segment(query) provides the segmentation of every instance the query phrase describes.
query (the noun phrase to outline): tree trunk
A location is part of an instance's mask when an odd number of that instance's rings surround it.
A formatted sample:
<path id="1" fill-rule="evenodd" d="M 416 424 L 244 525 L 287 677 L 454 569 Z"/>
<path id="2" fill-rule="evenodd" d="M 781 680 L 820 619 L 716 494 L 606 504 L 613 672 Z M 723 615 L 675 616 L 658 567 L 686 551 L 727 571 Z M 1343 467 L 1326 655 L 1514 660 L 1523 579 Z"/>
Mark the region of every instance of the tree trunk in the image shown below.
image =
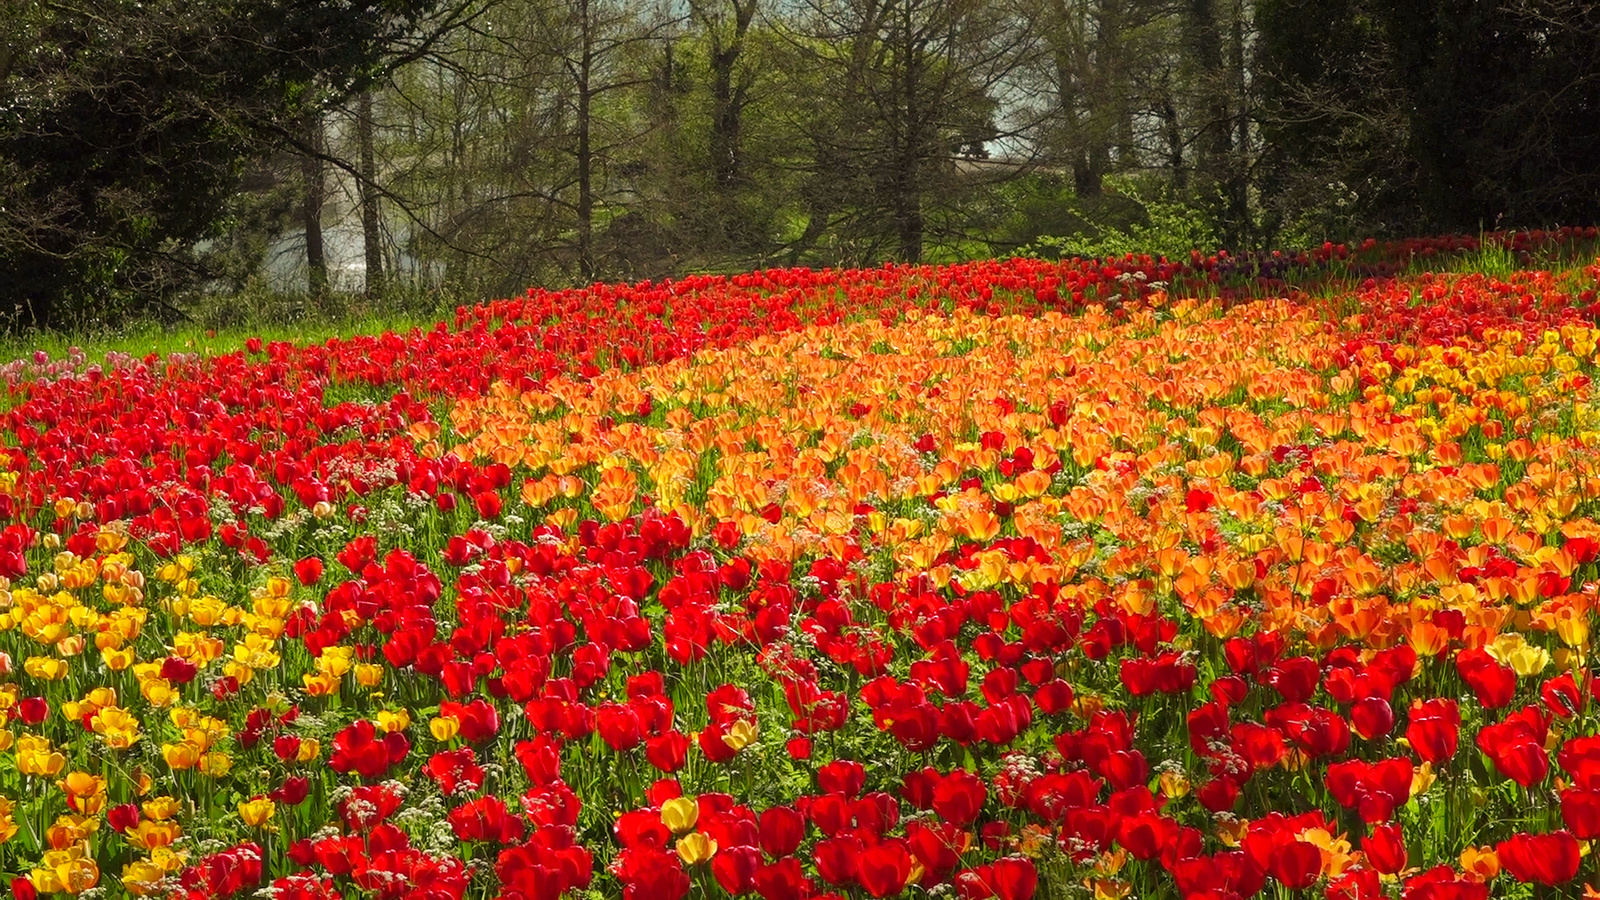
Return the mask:
<path id="1" fill-rule="evenodd" d="M 713 108 L 709 149 L 714 180 L 718 187 L 726 191 L 736 187 L 742 177 L 741 136 L 744 107 L 746 103 L 746 87 L 736 83 L 736 69 L 743 50 L 744 42 L 757 8 L 757 0 L 732 0 L 734 13 L 733 32 L 725 45 L 715 26 L 710 28 Z"/>
<path id="2" fill-rule="evenodd" d="M 1095 57 L 1098 83 L 1095 112 L 1097 129 L 1095 150 L 1102 156 L 1101 169 L 1110 170 L 1111 148 L 1115 147 L 1117 168 L 1124 169 L 1134 166 L 1134 112 L 1129 94 L 1128 67 L 1124 49 L 1124 30 L 1128 12 L 1124 0 L 1101 0 L 1097 18 Z"/>
<path id="3" fill-rule="evenodd" d="M 1159 110 L 1167 153 L 1167 164 L 1171 171 L 1173 185 L 1180 193 L 1188 189 L 1188 175 L 1185 162 L 1184 140 L 1177 106 L 1170 92 L 1163 89 L 1159 99 Z"/>
<path id="4" fill-rule="evenodd" d="M 366 270 L 364 291 L 367 297 L 380 297 L 385 289 L 382 242 L 380 227 L 374 144 L 373 99 L 370 91 L 362 91 L 358 97 L 357 129 L 361 216 Z"/>
<path id="5" fill-rule="evenodd" d="M 581 279 L 587 283 L 595 280 L 597 268 L 594 258 L 593 241 L 595 199 L 593 185 L 593 153 L 591 140 L 592 88 L 592 76 L 594 63 L 594 33 L 589 0 L 583 0 L 579 5 L 581 37 L 582 44 L 576 74 L 576 114 L 577 137 L 576 158 L 578 193 L 576 208 L 577 226 L 577 261 Z"/>
<path id="6" fill-rule="evenodd" d="M 301 210 L 308 275 L 308 292 L 313 300 L 320 300 L 327 294 L 329 287 L 329 275 L 327 265 L 322 224 L 322 213 L 326 190 L 323 160 L 320 156 L 325 144 L 322 121 L 319 113 L 311 112 L 306 115 L 306 139 L 311 151 L 302 158 L 303 193 Z"/>
<path id="7" fill-rule="evenodd" d="M 1227 217 L 1235 229 L 1235 245 L 1248 241 L 1253 230 L 1249 206 L 1249 166 L 1250 131 L 1247 64 L 1245 37 L 1245 0 L 1234 0 L 1233 7 L 1231 38 L 1229 48 L 1230 90 L 1233 112 L 1229 126 L 1231 136 L 1232 152 L 1227 160 L 1224 190 L 1229 209 Z"/>
<path id="8" fill-rule="evenodd" d="M 1232 152 L 1231 121 L 1227 99 L 1227 77 L 1223 67 L 1222 44 L 1212 0 L 1189 0 L 1187 9 L 1191 49 L 1194 63 L 1199 75 L 1207 119 L 1201 125 L 1199 144 L 1202 150 L 1202 167 L 1208 175 L 1217 175 L 1225 159 Z"/>
<path id="9" fill-rule="evenodd" d="M 913 27 L 911 3 L 901 3 L 900 36 L 905 44 L 899 50 L 903 54 L 901 111 L 903 116 L 900 127 L 902 142 L 899 164 L 894 181 L 894 213 L 901 261 L 913 264 L 921 262 L 924 237 L 921 185 L 923 160 L 934 148 L 927 146 L 921 106 L 921 78 L 922 54 Z"/>

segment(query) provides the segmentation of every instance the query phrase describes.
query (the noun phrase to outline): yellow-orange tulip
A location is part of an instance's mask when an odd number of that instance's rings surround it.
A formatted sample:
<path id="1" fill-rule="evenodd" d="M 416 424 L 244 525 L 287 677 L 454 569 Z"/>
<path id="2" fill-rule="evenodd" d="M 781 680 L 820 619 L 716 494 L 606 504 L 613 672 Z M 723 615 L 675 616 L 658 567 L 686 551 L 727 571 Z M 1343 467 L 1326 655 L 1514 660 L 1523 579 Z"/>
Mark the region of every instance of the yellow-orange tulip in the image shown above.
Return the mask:
<path id="1" fill-rule="evenodd" d="M 460 731 L 460 721 L 453 716 L 433 717 L 429 723 L 429 730 L 436 741 L 446 742 L 455 738 Z"/>
<path id="2" fill-rule="evenodd" d="M 257 797 L 239 803 L 238 808 L 241 817 L 247 826 L 254 828 L 259 828 L 274 817 L 276 807 L 271 799 L 264 797 Z"/>
<path id="3" fill-rule="evenodd" d="M 678 839 L 676 846 L 678 855 L 686 865 L 695 865 L 709 861 L 714 856 L 718 849 L 717 842 L 701 832 L 695 832 Z"/>

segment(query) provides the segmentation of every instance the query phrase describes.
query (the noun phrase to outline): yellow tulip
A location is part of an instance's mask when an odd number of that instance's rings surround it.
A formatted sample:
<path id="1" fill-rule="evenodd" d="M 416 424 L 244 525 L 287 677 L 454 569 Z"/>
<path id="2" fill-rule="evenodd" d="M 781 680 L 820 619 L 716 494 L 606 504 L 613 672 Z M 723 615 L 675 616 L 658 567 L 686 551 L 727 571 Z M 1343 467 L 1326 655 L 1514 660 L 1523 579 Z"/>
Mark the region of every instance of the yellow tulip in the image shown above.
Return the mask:
<path id="1" fill-rule="evenodd" d="M 693 829 L 698 819 L 698 805 L 694 799 L 686 797 L 677 797 L 665 801 L 661 808 L 661 820 L 673 834 L 682 834 Z"/>
<path id="2" fill-rule="evenodd" d="M 132 666 L 135 660 L 133 649 L 122 649 L 102 648 L 101 652 L 102 658 L 107 668 L 113 671 L 123 671 Z"/>
<path id="3" fill-rule="evenodd" d="M 54 777 L 60 773 L 65 765 L 65 757 L 60 753 L 55 751 L 48 739 L 31 735 L 22 737 L 17 740 L 16 755 L 18 770 L 27 775 Z"/>
<path id="4" fill-rule="evenodd" d="M 159 708 L 173 705 L 179 698 L 179 694 L 166 679 L 157 677 L 140 681 L 141 694 L 151 705 Z"/>
<path id="5" fill-rule="evenodd" d="M 174 769 L 185 769 L 192 768 L 198 763 L 203 749 L 185 741 L 175 744 L 162 744 L 162 755 L 168 766 Z"/>
<path id="6" fill-rule="evenodd" d="M 1500 865 L 1496 851 L 1491 847 L 1481 847 L 1469 846 L 1462 851 L 1459 858 L 1460 867 L 1465 872 L 1474 874 L 1486 880 L 1496 877 L 1500 872 Z"/>
<path id="7" fill-rule="evenodd" d="M 27 876 L 28 881 L 34 886 L 37 892 L 46 894 L 63 893 L 66 889 L 62 879 L 51 869 L 33 869 Z"/>
<path id="8" fill-rule="evenodd" d="M 125 833 L 128 842 L 137 848 L 149 851 L 158 847 L 168 847 L 182 835 L 182 828 L 175 822 L 144 819 Z"/>
<path id="9" fill-rule="evenodd" d="M 249 827 L 258 828 L 273 818 L 275 811 L 275 804 L 271 799 L 264 797 L 257 797 L 238 804 L 240 816 Z"/>
<path id="10" fill-rule="evenodd" d="M 1431 763 L 1423 762 L 1415 768 L 1409 796 L 1414 797 L 1427 792 L 1437 779 Z"/>
<path id="11" fill-rule="evenodd" d="M 72 771 L 58 782 L 58 787 L 70 794 L 78 796 L 87 796 L 104 792 L 107 786 L 104 779 L 86 772 L 78 771 Z"/>
<path id="12" fill-rule="evenodd" d="M 65 677 L 68 671 L 68 665 L 64 660 L 52 657 L 36 657 L 29 657 L 24 664 L 24 671 L 33 678 L 46 681 L 55 681 Z"/>
<path id="13" fill-rule="evenodd" d="M 317 740 L 308 738 L 302 740 L 297 753 L 297 762 L 302 763 L 308 763 L 313 761 L 319 756 L 320 750 L 320 744 Z"/>
<path id="14" fill-rule="evenodd" d="M 757 728 L 754 722 L 741 719 L 732 724 L 722 738 L 723 742 L 734 751 L 740 751 L 751 744 L 757 736 Z"/>
<path id="15" fill-rule="evenodd" d="M 307 692 L 310 696 L 317 697 L 331 696 L 337 693 L 340 683 L 338 676 L 324 673 L 306 673 L 301 676 Z"/>
<path id="16" fill-rule="evenodd" d="M 714 856 L 718 848 L 717 843 L 702 832 L 695 832 L 679 839 L 676 845 L 678 854 L 684 863 L 688 865 L 694 865 L 708 861 Z"/>
<path id="17" fill-rule="evenodd" d="M 174 851 L 169 847 L 157 847 L 150 850 L 149 861 L 169 874 L 181 871 L 187 865 L 188 853 L 180 851 Z"/>
<path id="18" fill-rule="evenodd" d="M 436 741 L 445 742 L 451 740 L 459 733 L 460 721 L 453 717 L 434 717 L 429 724 L 430 732 Z"/>
<path id="19" fill-rule="evenodd" d="M 140 806 L 145 818 L 158 821 L 171 820 L 181 809 L 179 801 L 172 797 L 163 795 L 146 801 Z"/>
<path id="20" fill-rule="evenodd" d="M 361 687 L 370 689 L 380 686 L 382 682 L 384 670 L 382 666 L 376 664 L 362 663 L 354 667 L 356 681 Z"/>
<path id="21" fill-rule="evenodd" d="M 392 733 L 402 731 L 408 728 L 411 723 L 410 712 L 404 709 L 394 710 L 381 710 L 377 712 L 374 719 L 379 728 L 386 733 Z"/>
<path id="22" fill-rule="evenodd" d="M 228 774 L 232 767 L 232 760 L 230 756 L 220 751 L 214 751 L 204 755 L 198 769 L 204 774 L 211 777 L 219 778 Z"/>
<path id="23" fill-rule="evenodd" d="M 1589 629 L 1588 615 L 1568 606 L 1557 614 L 1555 619 L 1556 631 L 1561 640 L 1569 646 L 1575 648 L 1584 648 L 1588 645 Z"/>
<path id="24" fill-rule="evenodd" d="M 87 839 L 98 827 L 98 819 L 83 815 L 62 815 L 46 831 L 48 843 L 56 850 L 63 850 Z"/>
<path id="25" fill-rule="evenodd" d="M 166 873 L 161 867 L 152 862 L 140 860 L 125 865 L 122 870 L 122 884 L 133 896 L 145 896 L 157 893 L 157 883 L 165 877 Z"/>
<path id="26" fill-rule="evenodd" d="M 1189 781 L 1185 775 L 1179 772 L 1165 771 L 1158 777 L 1159 787 L 1162 795 L 1170 799 L 1180 799 L 1189 793 L 1191 786 Z"/>
<path id="27" fill-rule="evenodd" d="M 1550 654 L 1543 649 L 1528 643 L 1521 634 L 1509 633 L 1501 635 L 1486 648 L 1489 653 L 1499 661 L 1511 666 L 1519 676 L 1528 677 L 1542 672 L 1549 664 L 1551 660 Z"/>
<path id="28" fill-rule="evenodd" d="M 91 728 L 96 733 L 102 735 L 108 747 L 119 750 L 128 749 L 140 739 L 139 721 L 127 711 L 114 705 L 101 708 L 91 720 Z"/>

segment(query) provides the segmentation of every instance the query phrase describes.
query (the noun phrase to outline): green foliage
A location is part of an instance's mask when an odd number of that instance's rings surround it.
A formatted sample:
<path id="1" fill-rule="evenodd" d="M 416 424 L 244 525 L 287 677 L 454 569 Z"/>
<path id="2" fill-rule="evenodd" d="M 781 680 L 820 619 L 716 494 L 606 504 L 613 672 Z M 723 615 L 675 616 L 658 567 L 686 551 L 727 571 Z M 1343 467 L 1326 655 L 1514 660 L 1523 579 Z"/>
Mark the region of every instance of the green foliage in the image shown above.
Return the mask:
<path id="1" fill-rule="evenodd" d="M 305 104 L 323 100 L 309 86 L 322 83 L 348 89 L 365 78 L 397 39 L 413 32 L 438 0 L 368 0 L 352 3 L 257 0 L 198 5 L 178 0 L 88 0 L 70 5 L 30 1 L 7 13 L 0 56 L 0 271 L 0 325 L 61 327 L 113 320 L 211 274 L 193 251 L 198 243 L 220 235 L 245 164 L 279 142 L 286 125 Z"/>
<path id="2" fill-rule="evenodd" d="M 1268 150 L 1258 178 L 1270 212 L 1285 228 L 1294 229 L 1297 219 L 1324 231 L 1316 240 L 1401 232 L 1476 232 L 1482 229 L 1595 221 L 1600 212 L 1600 129 L 1593 111 L 1600 102 L 1600 57 L 1593 52 L 1600 30 L 1600 8 L 1584 3 L 1546 2 L 1503 4 L 1410 0 L 1400 3 L 1365 0 L 1259 0 L 1258 83 L 1263 93 L 1262 137 Z"/>
<path id="3" fill-rule="evenodd" d="M 1172 193 L 1157 183 L 1116 176 L 1107 178 L 1107 194 L 1098 198 L 1062 200 L 1057 217 L 1082 224 L 1062 234 L 1039 234 L 1017 251 L 1017 255 L 1045 258 L 1099 258 L 1140 254 L 1186 259 L 1191 250 L 1207 251 L 1220 245 L 1215 230 L 1198 209 L 1170 197 Z"/>

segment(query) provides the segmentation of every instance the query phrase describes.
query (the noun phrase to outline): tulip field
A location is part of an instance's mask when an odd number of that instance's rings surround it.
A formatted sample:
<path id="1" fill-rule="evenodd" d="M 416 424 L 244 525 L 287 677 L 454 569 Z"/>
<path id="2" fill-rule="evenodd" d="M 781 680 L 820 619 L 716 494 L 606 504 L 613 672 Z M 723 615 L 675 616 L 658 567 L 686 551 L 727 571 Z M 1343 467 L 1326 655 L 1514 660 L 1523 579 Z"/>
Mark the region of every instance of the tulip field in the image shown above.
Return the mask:
<path id="1" fill-rule="evenodd" d="M 1590 633 L 1600 598 L 1600 243 L 1582 229 L 1175 260 L 1016 260 L 865 270 L 784 270 L 547 292 L 465 308 L 437 326 L 302 345 L 251 341 L 234 353 L 29 357 L 0 367 L 0 886 L 15 896 L 595 900 L 882 898 L 1386 898 L 1450 900 L 1600 896 L 1600 681 Z M 1489 245 L 1524 267 L 1492 273 L 1454 264 Z M 1577 262 L 1541 265 L 1552 246 Z"/>

